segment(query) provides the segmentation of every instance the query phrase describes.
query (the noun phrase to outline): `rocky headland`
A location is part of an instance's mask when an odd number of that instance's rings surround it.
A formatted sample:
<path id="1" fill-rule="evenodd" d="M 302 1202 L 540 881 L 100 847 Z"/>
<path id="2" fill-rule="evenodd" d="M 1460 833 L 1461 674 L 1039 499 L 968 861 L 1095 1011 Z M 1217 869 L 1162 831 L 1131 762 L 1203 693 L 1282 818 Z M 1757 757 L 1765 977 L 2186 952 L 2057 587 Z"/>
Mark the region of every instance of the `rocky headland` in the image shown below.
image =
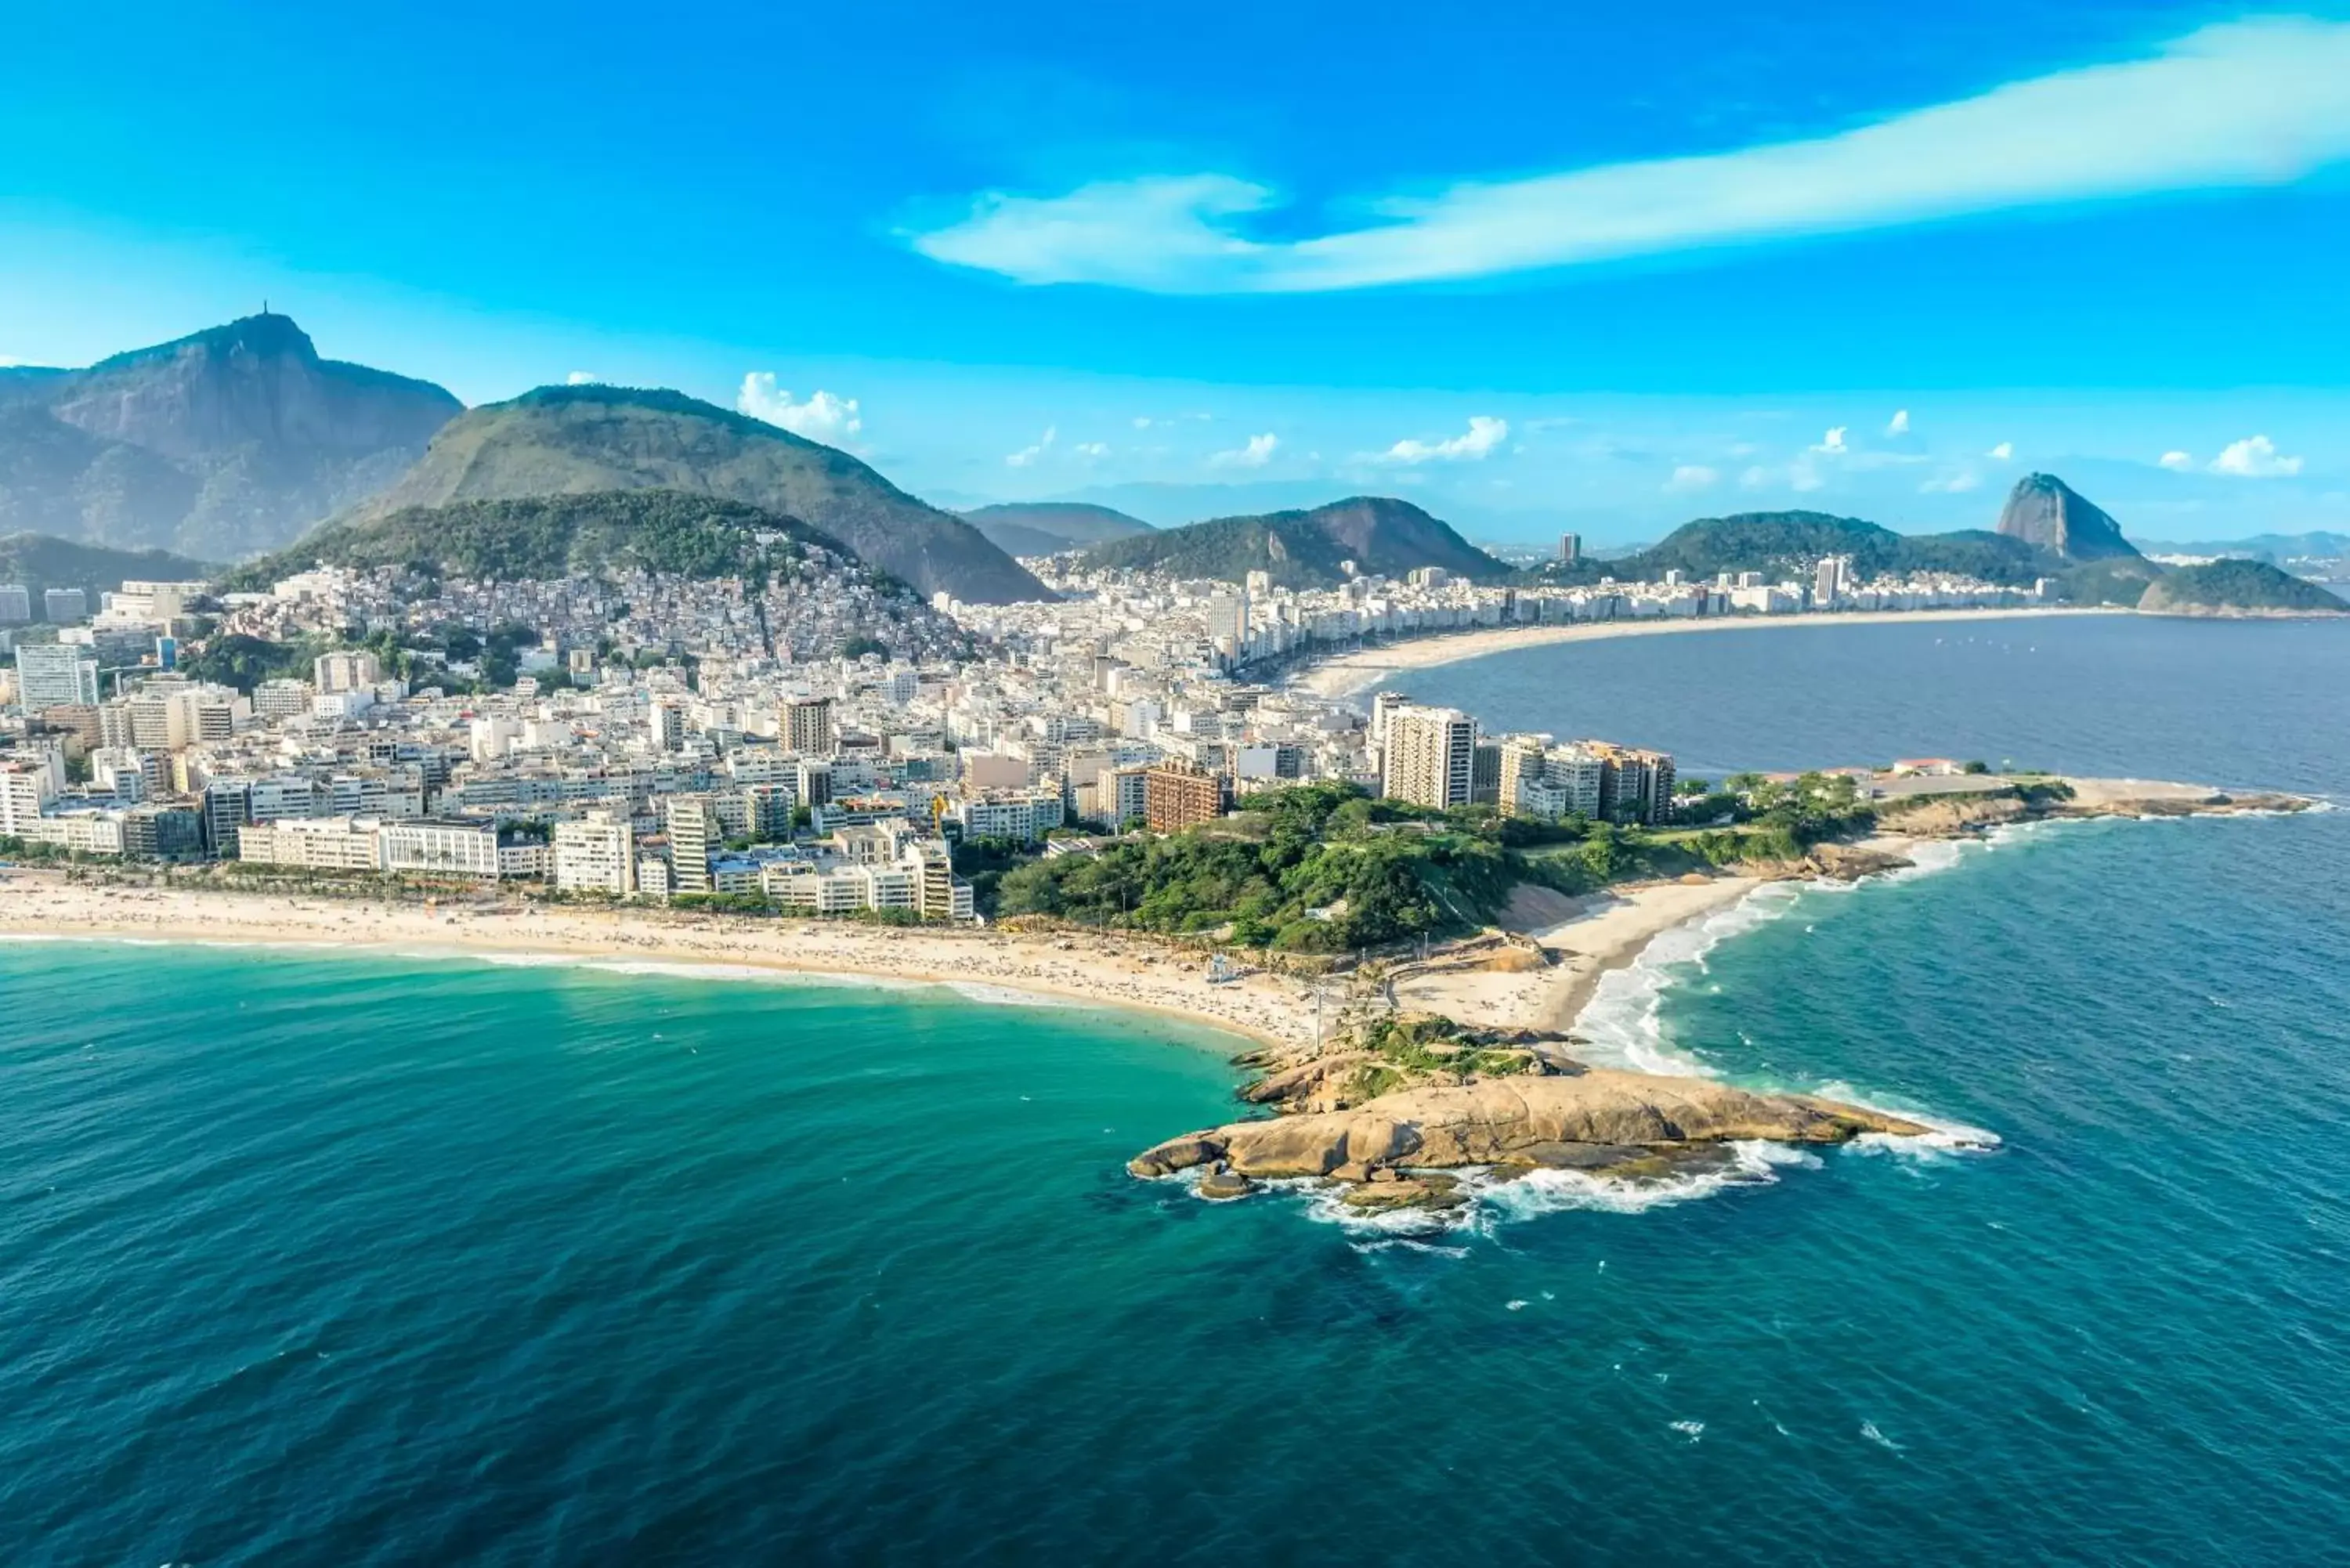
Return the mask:
<path id="1" fill-rule="evenodd" d="M 1344 1201 L 1356 1208 L 1449 1207 L 1464 1200 L 1453 1173 L 1472 1168 L 1503 1180 L 1540 1169 L 1570 1169 L 1631 1182 L 1725 1164 L 1736 1140 L 1837 1145 L 1866 1133 L 1918 1137 L 1930 1128 L 1886 1113 L 1805 1095 L 1757 1093 L 1721 1082 L 1587 1066 L 1572 1057 L 1573 1037 L 1532 1031 L 1471 1031 L 1445 1019 L 1423 1015 L 1384 1018 L 1357 1028 L 1326 1051 L 1269 1049 L 1241 1059 L 1263 1075 L 1242 1091 L 1243 1099 L 1274 1107 L 1276 1115 L 1182 1135 L 1137 1155 L 1128 1167 L 1138 1177 L 1157 1178 L 1201 1168 L 1202 1197 L 1239 1198 L 1266 1179 L 1318 1178 L 1347 1185 Z"/>

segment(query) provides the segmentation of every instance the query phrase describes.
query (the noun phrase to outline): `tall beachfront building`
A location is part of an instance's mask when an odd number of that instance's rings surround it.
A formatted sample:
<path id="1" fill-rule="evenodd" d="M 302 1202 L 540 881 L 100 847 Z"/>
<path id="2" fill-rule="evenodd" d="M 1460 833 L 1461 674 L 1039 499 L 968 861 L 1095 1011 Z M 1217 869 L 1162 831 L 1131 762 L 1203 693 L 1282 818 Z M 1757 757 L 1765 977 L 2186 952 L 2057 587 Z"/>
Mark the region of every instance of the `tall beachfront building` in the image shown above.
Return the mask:
<path id="1" fill-rule="evenodd" d="M 1476 746 L 1475 722 L 1459 710 L 1409 705 L 1395 707 L 1387 713 L 1382 749 L 1382 794 L 1439 809 L 1471 805 L 1474 793 Z"/>

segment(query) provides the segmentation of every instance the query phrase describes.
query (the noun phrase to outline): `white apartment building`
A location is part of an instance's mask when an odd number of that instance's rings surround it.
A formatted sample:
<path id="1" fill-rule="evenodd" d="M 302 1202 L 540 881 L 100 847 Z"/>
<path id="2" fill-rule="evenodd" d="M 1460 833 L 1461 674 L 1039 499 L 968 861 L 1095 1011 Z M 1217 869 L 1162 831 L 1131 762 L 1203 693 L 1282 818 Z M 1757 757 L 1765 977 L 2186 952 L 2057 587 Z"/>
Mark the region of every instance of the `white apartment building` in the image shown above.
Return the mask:
<path id="1" fill-rule="evenodd" d="M 265 717 L 280 718 L 298 716 L 311 711 L 312 691 L 308 683 L 294 679 L 273 679 L 257 683 L 253 693 L 253 706 L 255 712 Z"/>
<path id="2" fill-rule="evenodd" d="M 1429 807 L 1444 808 L 1469 805 L 1472 800 L 1475 765 L 1475 723 L 1459 710 L 1407 705 L 1392 708 L 1387 715 L 1382 748 L 1382 794 Z"/>
<path id="3" fill-rule="evenodd" d="M 307 869 L 383 871 L 383 830 L 377 821 L 363 818 L 321 817 L 246 825 L 238 832 L 238 858 L 243 861 Z"/>
<path id="4" fill-rule="evenodd" d="M 604 812 L 592 812 L 581 820 L 558 823 L 554 829 L 554 879 L 558 890 L 599 893 L 620 898 L 635 891 L 633 837 L 627 821 Z"/>
<path id="5" fill-rule="evenodd" d="M 99 666 L 81 644 L 21 644 L 16 650 L 18 703 L 27 713 L 36 713 L 55 706 L 96 706 L 99 700 Z"/>
<path id="6" fill-rule="evenodd" d="M 54 794 L 48 770 L 13 763 L 0 763 L 0 836 L 24 837 L 29 826 L 41 819 L 42 810 Z"/>
<path id="7" fill-rule="evenodd" d="M 499 844 L 494 825 L 460 822 L 410 821 L 385 824 L 381 829 L 383 866 L 390 872 L 452 877 L 488 881 L 499 879 L 501 869 Z"/>
<path id="8" fill-rule="evenodd" d="M 998 838 L 1029 842 L 1043 838 L 1048 831 L 1064 824 L 1065 800 L 1057 789 L 1025 792 L 1014 794 L 962 800 L 954 811 L 966 839 Z"/>

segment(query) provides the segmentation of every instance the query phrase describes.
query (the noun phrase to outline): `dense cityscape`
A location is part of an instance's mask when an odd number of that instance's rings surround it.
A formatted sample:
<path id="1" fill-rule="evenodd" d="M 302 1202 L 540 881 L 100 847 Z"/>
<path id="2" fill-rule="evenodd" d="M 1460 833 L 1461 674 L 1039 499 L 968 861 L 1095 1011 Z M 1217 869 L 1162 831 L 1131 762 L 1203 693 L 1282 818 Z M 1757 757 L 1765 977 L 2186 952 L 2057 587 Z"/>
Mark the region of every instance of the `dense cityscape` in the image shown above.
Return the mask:
<path id="1" fill-rule="evenodd" d="M 1004 606 L 884 604 L 861 585 L 820 574 L 763 589 L 639 572 L 541 582 L 418 581 L 396 569 L 317 568 L 234 594 L 197 582 L 126 582 L 92 610 L 78 590 L 47 590 L 36 628 L 26 589 L 0 585 L 15 671 L 0 775 L 0 835 L 19 855 L 223 861 L 251 868 L 490 885 L 613 900 L 727 899 L 738 907 L 928 921 L 981 918 L 955 846 L 990 843 L 1013 855 L 1085 853 L 1108 834 L 1175 832 L 1214 820 L 1249 793 L 1322 780 L 1431 809 L 1482 805 L 1545 821 L 1667 822 L 1675 811 L 1675 765 L 1666 754 L 1609 741 L 1483 732 L 1472 716 L 1379 692 L 1366 711 L 1282 678 L 1302 657 L 1386 639 L 1568 623 L 2031 605 L 2038 594 L 1942 576 L 1855 583 L 1846 558 L 1822 559 L 1809 582 L 1763 582 L 1762 574 L 1541 589 L 1477 587 L 1430 568 L 1315 590 L 1087 570 L 1071 556 L 1035 563 L 1059 599 Z M 208 680 L 203 648 L 293 647 L 329 645 L 300 671 Z"/>

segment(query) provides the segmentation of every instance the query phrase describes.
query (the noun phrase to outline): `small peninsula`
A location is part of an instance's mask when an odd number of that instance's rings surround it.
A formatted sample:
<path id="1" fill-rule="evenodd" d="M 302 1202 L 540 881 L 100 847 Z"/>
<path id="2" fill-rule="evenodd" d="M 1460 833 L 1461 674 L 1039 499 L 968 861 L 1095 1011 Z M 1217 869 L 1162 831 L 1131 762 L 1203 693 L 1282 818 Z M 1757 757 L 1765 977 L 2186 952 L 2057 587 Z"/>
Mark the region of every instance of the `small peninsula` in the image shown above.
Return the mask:
<path id="1" fill-rule="evenodd" d="M 2319 585 L 2287 573 L 2268 563 L 2239 558 L 2227 558 L 2175 568 L 2149 584 L 2137 607 L 2142 613 L 2223 618 L 2293 618 L 2350 615 L 2350 604 Z"/>

